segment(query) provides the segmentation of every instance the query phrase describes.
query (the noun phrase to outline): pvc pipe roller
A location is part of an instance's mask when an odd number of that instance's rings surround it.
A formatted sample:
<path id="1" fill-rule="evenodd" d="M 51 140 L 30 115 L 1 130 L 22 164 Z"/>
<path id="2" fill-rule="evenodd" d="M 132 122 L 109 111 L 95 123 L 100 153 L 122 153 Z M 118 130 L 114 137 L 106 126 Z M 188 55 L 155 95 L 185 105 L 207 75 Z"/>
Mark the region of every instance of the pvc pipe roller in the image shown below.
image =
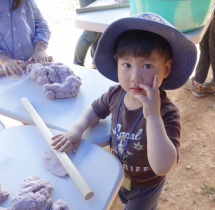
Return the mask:
<path id="1" fill-rule="evenodd" d="M 25 70 L 29 64 L 33 64 L 36 62 L 32 61 L 31 63 L 24 62 L 24 63 L 18 65 L 24 70 Z M 5 73 L 3 69 L 0 69 L 0 76 L 1 76 L 5 75 Z M 52 56 L 48 56 L 48 60 L 50 63 L 53 59 L 53 57 Z"/>
<path id="2" fill-rule="evenodd" d="M 69 158 L 65 152 L 61 152 L 56 150 L 51 149 L 55 154 L 65 169 L 68 173 L 71 178 L 74 182 L 84 198 L 87 200 L 91 199 L 92 198 L 94 194 L 93 192 L 84 179 L 80 173 Z M 22 103 L 29 114 L 37 126 L 49 145 L 53 142 L 50 138 L 54 136 L 53 135 L 48 128 L 26 97 L 23 97 L 21 100 Z"/>

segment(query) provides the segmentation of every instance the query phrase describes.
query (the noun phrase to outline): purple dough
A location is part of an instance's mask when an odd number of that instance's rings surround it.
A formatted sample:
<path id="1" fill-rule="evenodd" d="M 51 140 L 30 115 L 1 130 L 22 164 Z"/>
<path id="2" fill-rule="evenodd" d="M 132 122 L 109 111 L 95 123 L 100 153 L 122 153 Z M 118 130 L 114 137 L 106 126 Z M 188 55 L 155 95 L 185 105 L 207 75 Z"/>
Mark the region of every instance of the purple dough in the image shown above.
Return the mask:
<path id="1" fill-rule="evenodd" d="M 50 99 L 57 98 L 69 98 L 74 97 L 79 93 L 80 87 L 82 83 L 80 78 L 74 75 L 70 75 L 72 76 L 68 76 L 65 81 L 61 84 L 57 83 L 51 84 L 47 84 L 43 85 L 43 93 L 46 97 Z"/>
<path id="2" fill-rule="evenodd" d="M 49 197 L 49 195 L 51 191 L 53 188 L 49 182 L 47 180 L 43 179 L 43 180 L 38 178 L 37 176 L 31 176 L 31 177 L 23 181 L 25 182 L 21 185 L 21 189 L 18 194 L 13 198 L 11 202 L 14 209 L 15 210 L 41 210 L 46 203 Z"/>
<path id="3" fill-rule="evenodd" d="M 42 209 L 40 210 L 50 210 L 51 206 L 53 205 L 54 201 L 52 198 L 49 198 L 46 202 Z"/>
<path id="4" fill-rule="evenodd" d="M 61 83 L 65 81 L 66 77 L 73 74 L 72 70 L 69 68 L 65 66 L 58 63 L 52 62 L 48 62 L 50 63 L 44 63 L 40 64 L 40 63 L 33 64 L 29 64 L 27 67 L 27 71 L 31 79 L 42 85 L 46 84 Z"/>
<path id="5" fill-rule="evenodd" d="M 47 170 L 49 170 L 52 174 L 63 177 L 67 176 L 68 174 L 56 156 L 53 151 L 49 150 L 46 150 L 42 155 L 42 157 L 44 165 L 45 166 Z"/>
<path id="6" fill-rule="evenodd" d="M 40 178 L 34 175 L 26 179 L 25 179 L 23 184 L 21 185 L 21 189 L 18 194 L 13 198 L 11 202 L 13 207 L 9 208 L 4 208 L 0 207 L 0 210 L 69 210 L 67 203 L 59 199 L 54 204 L 54 200 L 51 198 L 49 198 L 50 193 L 53 188 L 49 182 L 45 179 L 38 179 Z M 5 192 L 3 191 L 2 191 L 0 188 L 0 192 Z M 6 194 L 8 195 L 7 198 L 10 194 Z"/>
<path id="7" fill-rule="evenodd" d="M 50 99 L 57 98 L 68 98 L 73 97 L 77 95 L 80 89 L 80 87 L 82 83 L 80 78 L 76 76 L 70 68 L 61 64 L 53 62 L 49 62 L 51 63 L 44 63 L 40 64 L 40 63 L 28 65 L 27 69 L 28 75 L 29 73 L 30 78 L 38 83 L 43 85 L 43 93 L 46 97 Z"/>
<path id="8" fill-rule="evenodd" d="M 1 184 L 0 187 L 0 204 L 9 197 L 10 194 L 8 192 L 1 190 Z"/>
<path id="9" fill-rule="evenodd" d="M 60 199 L 58 199 L 52 206 L 50 209 L 51 210 L 69 210 L 68 206 L 66 202 Z"/>

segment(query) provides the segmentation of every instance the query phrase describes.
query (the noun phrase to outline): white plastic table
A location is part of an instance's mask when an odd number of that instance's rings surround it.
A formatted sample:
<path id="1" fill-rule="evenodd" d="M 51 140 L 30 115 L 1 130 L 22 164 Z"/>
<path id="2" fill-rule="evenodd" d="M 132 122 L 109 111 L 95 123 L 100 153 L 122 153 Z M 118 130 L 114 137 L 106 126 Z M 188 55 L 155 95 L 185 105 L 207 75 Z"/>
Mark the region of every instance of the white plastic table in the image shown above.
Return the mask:
<path id="1" fill-rule="evenodd" d="M 11 207 L 11 200 L 19 191 L 24 180 L 25 179 L 33 175 L 37 176 L 41 179 L 46 179 L 50 182 L 54 189 L 50 195 L 54 200 L 61 199 L 67 202 L 70 210 L 109 210 L 115 198 L 122 183 L 124 175 L 124 171 L 120 162 L 111 154 L 102 148 L 94 144 L 84 140 L 82 140 L 76 154 L 74 155 L 69 148 L 67 154 L 84 178 L 95 194 L 90 200 L 85 200 L 69 176 L 63 178 L 53 175 L 44 167 L 42 159 L 42 153 L 50 147 L 36 126 L 22 126 L 17 126 L 6 129 L 0 132 L 0 182 L 2 189 L 8 191 L 10 194 L 9 198 L 0 205 L 0 207 Z M 60 133 L 60 131 L 52 130 L 51 131 L 54 135 Z"/>
<path id="2" fill-rule="evenodd" d="M 36 83 L 35 81 L 31 80 L 27 73 L 24 74 L 22 78 L 16 78 L 12 77 L 0 76 L 0 114 L 34 126 L 34 123 L 25 109 L 20 100 L 23 97 L 27 97 L 30 102 L 41 117 L 48 127 L 61 131 L 68 131 L 88 106 L 90 106 L 93 101 L 102 96 L 108 90 L 110 86 L 118 84 L 107 79 L 96 70 L 78 66 L 74 64 L 71 68 L 75 73 L 75 74 L 81 78 L 82 82 L 79 93 L 75 98 L 59 99 L 48 100 L 42 93 L 42 85 Z M 110 121 L 110 117 L 108 117 L 87 130 L 85 132 L 82 137 L 86 140 L 92 141 L 100 146 L 105 146 L 109 144 L 110 133 L 111 129 Z"/>
<path id="3" fill-rule="evenodd" d="M 130 16 L 130 8 L 128 7 L 123 7 L 125 8 L 110 9 L 106 10 L 96 11 L 81 13 L 76 14 L 76 15 L 73 22 L 74 27 L 81 29 L 99 32 L 104 32 L 105 30 L 110 24 L 116 20 Z M 188 32 L 183 33 L 196 44 L 198 44 L 201 40 L 211 21 L 213 16 L 215 7 L 214 6 L 213 10 L 209 16 L 207 21 L 205 25 L 198 29 Z M 89 5 L 90 6 L 95 5 L 95 2 Z M 97 0 L 98 2 L 101 1 L 102 3 L 102 0 Z"/>

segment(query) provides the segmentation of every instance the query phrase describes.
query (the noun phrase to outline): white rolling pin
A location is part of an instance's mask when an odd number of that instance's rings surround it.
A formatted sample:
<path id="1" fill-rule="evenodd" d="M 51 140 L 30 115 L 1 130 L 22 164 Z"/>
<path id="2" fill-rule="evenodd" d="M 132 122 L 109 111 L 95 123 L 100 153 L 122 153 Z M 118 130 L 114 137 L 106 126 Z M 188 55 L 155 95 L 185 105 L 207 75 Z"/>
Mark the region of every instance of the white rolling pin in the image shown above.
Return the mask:
<path id="1" fill-rule="evenodd" d="M 92 198 L 94 194 L 93 192 L 80 173 L 69 158 L 65 152 L 61 152 L 52 149 L 52 150 L 55 154 L 65 169 L 68 173 L 71 178 L 74 182 L 84 198 L 87 200 L 91 199 Z M 21 100 L 22 103 L 29 114 L 37 126 L 49 145 L 53 142 L 51 138 L 52 137 L 54 137 L 46 125 L 26 97 L 23 97 Z"/>
<path id="2" fill-rule="evenodd" d="M 31 63 L 27 63 L 27 61 L 21 64 L 18 65 L 24 70 L 26 70 L 26 69 L 29 64 L 33 64 L 36 62 L 32 61 Z M 3 69 L 0 69 L 0 76 L 1 76 L 5 75 L 5 73 Z M 48 56 L 48 60 L 50 63 L 53 59 L 53 57 L 52 56 Z"/>

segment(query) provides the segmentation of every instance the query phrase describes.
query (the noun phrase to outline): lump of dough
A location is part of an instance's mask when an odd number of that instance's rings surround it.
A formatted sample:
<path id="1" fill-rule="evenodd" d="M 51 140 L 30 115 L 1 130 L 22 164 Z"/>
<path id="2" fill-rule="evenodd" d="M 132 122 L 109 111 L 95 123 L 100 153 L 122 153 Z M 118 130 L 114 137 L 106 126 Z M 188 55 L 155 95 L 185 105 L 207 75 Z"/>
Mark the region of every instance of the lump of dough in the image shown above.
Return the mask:
<path id="1" fill-rule="evenodd" d="M 49 150 L 46 150 L 42 155 L 42 157 L 44 165 L 45 166 L 47 170 L 49 170 L 52 174 L 63 177 L 67 176 L 68 174 L 56 156 L 53 151 Z"/>
<path id="2" fill-rule="evenodd" d="M 82 83 L 80 77 L 74 76 L 76 75 L 70 75 L 72 76 L 68 76 L 65 81 L 61 84 L 57 83 L 51 84 L 47 84 L 43 85 L 43 93 L 46 97 L 50 99 L 59 98 L 69 98 L 74 97 L 79 93 L 80 87 Z"/>
<path id="3" fill-rule="evenodd" d="M 10 194 L 8 192 L 4 191 L 1 189 L 1 184 L 0 186 L 0 204 L 9 197 Z"/>
<path id="4" fill-rule="evenodd" d="M 50 193 L 53 188 L 49 182 L 45 179 L 43 179 L 43 180 L 38 177 L 34 175 L 26 179 L 25 179 L 23 184 L 21 185 L 21 189 L 18 194 L 12 199 L 11 204 L 12 202 L 12 207 L 10 208 L 4 208 L 0 207 L 0 210 L 69 210 L 67 203 L 59 199 L 54 204 L 54 200 L 51 198 L 49 198 Z M 5 192 L 6 191 L 1 191 L 1 188 L 0 190 L 1 192 Z M 7 195 L 9 196 L 8 192 Z"/>
<path id="5" fill-rule="evenodd" d="M 32 80 L 33 80 L 42 85 L 46 84 L 61 83 L 65 81 L 66 77 L 73 74 L 72 70 L 68 67 L 58 63 L 53 62 L 49 62 L 47 63 L 43 63 L 29 64 L 27 67 L 27 72 Z"/>
<path id="6" fill-rule="evenodd" d="M 80 87 L 82 83 L 80 77 L 77 77 L 70 68 L 64 65 L 58 63 L 52 62 L 48 63 L 44 63 L 40 64 L 41 63 L 32 64 L 28 65 L 27 70 L 28 73 L 31 79 L 42 85 L 43 85 L 43 93 L 46 97 L 50 99 L 57 98 L 68 98 L 73 97 L 77 95 L 80 89 Z"/>
<path id="7" fill-rule="evenodd" d="M 11 204 L 12 202 L 12 207 L 16 210 L 41 210 L 46 203 L 49 197 L 49 195 L 51 191 L 53 188 L 49 182 L 47 180 L 43 179 L 43 180 L 36 176 L 32 176 L 29 178 L 24 180 L 24 182 L 21 186 L 21 189 L 18 194 L 12 199 Z"/>
<path id="8" fill-rule="evenodd" d="M 38 177 L 34 175 L 30 177 L 29 178 L 24 180 L 24 182 L 21 186 L 21 188 L 20 192 L 22 192 L 22 190 L 29 189 L 29 187 L 33 189 L 33 192 L 40 191 L 38 190 L 44 189 L 43 194 L 45 191 L 48 192 L 49 195 L 50 193 L 53 188 L 49 182 L 49 181 L 45 179 L 41 179 Z"/>
<path id="9" fill-rule="evenodd" d="M 49 198 L 46 202 L 42 209 L 40 210 L 50 210 L 51 206 L 53 205 L 54 201 L 52 198 Z"/>
<path id="10" fill-rule="evenodd" d="M 66 202 L 60 199 L 58 199 L 52 206 L 50 209 L 51 210 L 69 210 L 68 206 Z"/>

